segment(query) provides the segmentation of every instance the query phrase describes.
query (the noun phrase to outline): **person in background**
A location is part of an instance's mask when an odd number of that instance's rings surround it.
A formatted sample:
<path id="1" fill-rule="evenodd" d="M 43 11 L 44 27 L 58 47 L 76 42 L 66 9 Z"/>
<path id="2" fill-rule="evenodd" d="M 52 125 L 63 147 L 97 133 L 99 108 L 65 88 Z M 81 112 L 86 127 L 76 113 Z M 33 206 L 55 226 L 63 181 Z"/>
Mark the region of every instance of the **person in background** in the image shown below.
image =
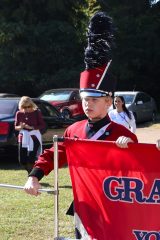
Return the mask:
<path id="1" fill-rule="evenodd" d="M 160 139 L 158 139 L 156 143 L 156 146 L 159 151 L 160 149 Z"/>
<path id="2" fill-rule="evenodd" d="M 42 117 L 41 111 L 38 108 L 31 98 L 27 96 L 22 96 L 19 102 L 19 111 L 17 111 L 15 119 L 15 131 L 19 131 L 18 138 L 18 156 L 20 164 L 26 169 L 29 174 L 31 171 L 36 159 L 42 152 L 42 139 L 41 135 L 40 130 L 45 128 L 45 123 Z"/>
<path id="3" fill-rule="evenodd" d="M 110 117 L 112 121 L 116 122 L 124 126 L 130 130 L 131 132 L 135 133 L 136 131 L 136 122 L 133 114 L 132 111 L 129 111 L 126 106 L 125 104 L 125 100 L 123 96 L 115 96 L 114 99 L 114 103 L 115 109 L 113 109 L 108 112 L 109 116 Z"/>

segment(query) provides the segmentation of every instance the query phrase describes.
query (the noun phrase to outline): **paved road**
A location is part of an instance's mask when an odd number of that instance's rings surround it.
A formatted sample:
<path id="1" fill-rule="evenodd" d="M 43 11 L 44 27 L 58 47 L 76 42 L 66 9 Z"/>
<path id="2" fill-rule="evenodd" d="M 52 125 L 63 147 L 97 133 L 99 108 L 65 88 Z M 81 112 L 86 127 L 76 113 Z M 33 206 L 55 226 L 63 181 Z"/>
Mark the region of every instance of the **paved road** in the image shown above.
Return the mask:
<path id="1" fill-rule="evenodd" d="M 137 136 L 140 143 L 153 143 L 155 144 L 157 139 L 160 139 L 160 127 L 159 127 L 153 126 L 155 127 L 143 127 L 137 128 L 136 133 Z"/>

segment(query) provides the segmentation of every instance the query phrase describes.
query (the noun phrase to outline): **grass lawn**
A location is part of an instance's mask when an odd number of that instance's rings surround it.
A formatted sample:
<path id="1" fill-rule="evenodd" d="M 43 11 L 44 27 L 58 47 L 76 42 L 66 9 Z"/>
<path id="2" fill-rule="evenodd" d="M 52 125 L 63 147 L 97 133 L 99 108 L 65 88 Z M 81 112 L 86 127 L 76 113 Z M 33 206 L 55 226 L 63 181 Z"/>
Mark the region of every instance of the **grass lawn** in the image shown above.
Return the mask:
<path id="1" fill-rule="evenodd" d="M 8 189 L 4 188 L 0 188 L 0 231 L 0 240 L 28 240 L 32 239 L 37 240 L 47 240 L 54 239 L 54 195 L 50 194 L 42 193 L 40 196 L 36 197 L 28 195 L 22 190 Z M 68 168 L 67 167 L 59 170 L 59 236 L 74 238 L 74 228 L 73 217 L 69 216 L 65 214 L 72 200 L 72 191 Z M 8 166 L 8 169 L 0 165 L 0 183 L 10 184 L 23 186 L 27 179 L 26 171 L 22 170 L 17 164 L 13 165 L 13 164 Z M 52 172 L 49 176 L 42 178 L 41 183 L 43 188 L 53 188 L 54 178 L 54 173 Z"/>
<path id="2" fill-rule="evenodd" d="M 54 239 L 54 195 L 50 194 L 42 193 L 39 197 L 34 197 L 26 194 L 23 190 L 19 190 L 0 188 L 0 232 L 0 240 L 48 240 Z M 66 237 L 74 238 L 74 228 L 73 217 L 69 216 L 65 214 L 73 198 L 72 195 L 72 190 L 68 168 L 59 169 L 59 237 Z M 27 173 L 19 167 L 18 163 L 0 166 L 0 183 L 19 185 L 23 186 L 27 179 Z M 54 173 L 52 172 L 49 176 L 42 178 L 41 183 L 43 188 L 53 188 L 54 180 Z M 143 127 L 160 129 L 160 120 L 155 124 L 149 124 L 143 125 Z"/>

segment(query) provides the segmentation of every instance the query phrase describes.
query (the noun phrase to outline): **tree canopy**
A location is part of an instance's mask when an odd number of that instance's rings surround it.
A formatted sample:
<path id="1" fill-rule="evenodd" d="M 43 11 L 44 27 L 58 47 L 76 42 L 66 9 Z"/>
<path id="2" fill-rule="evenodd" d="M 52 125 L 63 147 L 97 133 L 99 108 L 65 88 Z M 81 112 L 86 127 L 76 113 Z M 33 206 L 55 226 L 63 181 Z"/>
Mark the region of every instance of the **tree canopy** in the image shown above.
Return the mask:
<path id="1" fill-rule="evenodd" d="M 10 92 L 22 95 L 36 96 L 40 95 L 43 91 L 51 88 L 66 87 L 79 87 L 79 78 L 80 72 L 84 70 L 84 49 L 86 45 L 86 29 L 89 19 L 95 12 L 100 10 L 105 11 L 113 18 L 115 29 L 115 48 L 113 51 L 113 73 L 117 80 L 117 90 L 138 90 L 145 91 L 154 96 L 160 103 L 159 89 L 157 88 L 160 72 L 159 63 L 160 49 L 159 45 L 160 33 L 160 2 L 152 5 L 150 0 L 145 0 L 141 1 L 137 0 L 132 1 L 124 0 L 33 0 L 18 0 L 14 1 L 10 0 L 0 0 L 0 68 L 1 92 Z"/>
<path id="2" fill-rule="evenodd" d="M 78 85 L 80 66 L 82 62 L 81 59 L 82 52 L 80 48 L 83 36 L 80 38 L 80 32 L 82 32 L 83 20 L 85 16 L 81 10 L 80 1 L 49 1 L 41 0 L 13 1 L 10 0 L 6 1 L 1 1 L 0 16 L 0 66 L 1 91 L 10 91 L 22 94 L 38 95 L 45 89 L 63 86 Z"/>

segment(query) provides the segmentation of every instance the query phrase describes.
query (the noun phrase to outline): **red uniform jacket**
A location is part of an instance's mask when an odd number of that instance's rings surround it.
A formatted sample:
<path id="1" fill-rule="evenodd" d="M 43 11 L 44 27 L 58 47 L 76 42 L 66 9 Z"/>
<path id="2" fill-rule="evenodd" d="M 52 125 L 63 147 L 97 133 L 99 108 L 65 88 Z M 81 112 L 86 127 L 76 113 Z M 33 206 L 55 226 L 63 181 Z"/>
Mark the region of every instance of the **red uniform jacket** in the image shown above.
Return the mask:
<path id="1" fill-rule="evenodd" d="M 48 175 L 53 169 L 54 168 L 53 163 L 53 155 L 54 149 L 53 147 L 45 150 L 43 154 L 39 157 L 38 161 L 35 163 L 34 168 L 31 173 L 30 176 L 34 176 L 38 177 L 39 181 L 43 176 L 44 175 Z M 106 128 L 105 135 L 104 133 L 103 138 L 98 138 L 99 140 L 114 141 L 115 141 L 121 136 L 129 137 L 130 138 L 136 143 L 138 142 L 136 135 L 123 126 L 111 121 L 110 120 L 107 115 L 107 117 L 103 118 L 108 121 L 109 124 Z M 64 137 L 67 137 L 74 138 L 74 137 L 82 139 L 88 139 L 88 135 L 87 130 L 88 120 L 83 120 L 73 124 L 67 128 L 64 134 Z M 59 167 L 61 167 L 68 162 L 67 161 L 67 160 L 65 148 L 65 143 L 61 142 L 59 144 L 58 142 L 59 160 Z M 100 124 L 105 127 L 105 123 L 104 125 Z M 101 127 L 99 127 L 98 131 Z"/>

